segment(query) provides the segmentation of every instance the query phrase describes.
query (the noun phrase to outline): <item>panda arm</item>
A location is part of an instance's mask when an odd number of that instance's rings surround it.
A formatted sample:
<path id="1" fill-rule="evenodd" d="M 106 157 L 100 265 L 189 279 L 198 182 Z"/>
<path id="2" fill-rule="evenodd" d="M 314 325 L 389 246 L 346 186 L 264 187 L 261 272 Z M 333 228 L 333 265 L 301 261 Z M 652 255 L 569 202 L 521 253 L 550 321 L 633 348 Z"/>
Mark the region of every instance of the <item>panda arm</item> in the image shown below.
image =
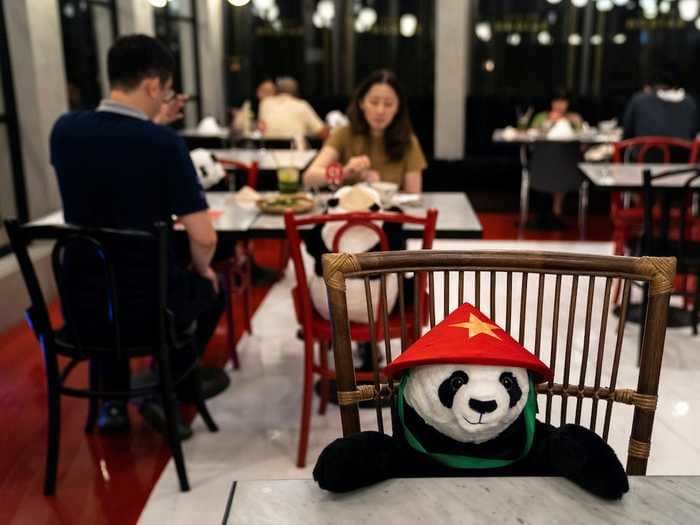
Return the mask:
<path id="1" fill-rule="evenodd" d="M 566 424 L 559 428 L 550 427 L 546 432 L 546 452 L 548 457 L 546 462 L 552 470 L 552 474 L 564 476 L 588 491 L 605 499 L 619 499 L 629 488 L 627 477 L 623 467 L 612 448 L 593 432 L 581 426 L 570 424 Z"/>
<path id="2" fill-rule="evenodd" d="M 337 439 L 328 445 L 320 455 L 313 472 L 313 476 L 321 488 L 334 492 L 344 492 L 373 484 L 396 476 L 399 472 L 401 461 L 401 450 L 399 445 L 393 437 L 379 432 L 369 431 L 359 433 L 343 438 Z"/>

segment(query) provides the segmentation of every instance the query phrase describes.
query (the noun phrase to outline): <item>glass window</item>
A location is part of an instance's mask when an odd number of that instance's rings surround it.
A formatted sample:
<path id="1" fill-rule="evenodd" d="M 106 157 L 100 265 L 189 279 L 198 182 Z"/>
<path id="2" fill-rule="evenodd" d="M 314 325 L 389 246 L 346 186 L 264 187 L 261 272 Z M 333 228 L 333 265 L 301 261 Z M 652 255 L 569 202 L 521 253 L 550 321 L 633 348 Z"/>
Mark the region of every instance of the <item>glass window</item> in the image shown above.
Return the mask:
<path id="1" fill-rule="evenodd" d="M 59 0 L 61 22 L 69 104 L 71 110 L 95 108 L 101 99 L 109 94 L 107 70 L 107 51 L 116 38 L 117 32 L 116 5 L 115 0 Z"/>
<path id="2" fill-rule="evenodd" d="M 189 127 L 195 126 L 201 117 L 199 60 L 197 52 L 198 47 L 197 40 L 197 16 L 195 0 L 171 0 L 163 7 L 154 9 L 156 36 L 169 47 L 175 58 L 176 64 L 176 69 L 174 77 L 174 88 L 177 92 L 189 95 L 188 103 L 185 107 L 185 113 L 184 126 Z"/>

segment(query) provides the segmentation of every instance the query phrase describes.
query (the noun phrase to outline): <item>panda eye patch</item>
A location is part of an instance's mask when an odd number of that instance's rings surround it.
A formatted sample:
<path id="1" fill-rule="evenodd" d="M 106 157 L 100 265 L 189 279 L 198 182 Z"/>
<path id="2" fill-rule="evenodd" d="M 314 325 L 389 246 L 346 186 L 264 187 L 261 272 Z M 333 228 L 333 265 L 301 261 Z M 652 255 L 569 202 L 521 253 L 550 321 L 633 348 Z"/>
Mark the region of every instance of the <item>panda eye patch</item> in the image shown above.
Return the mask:
<path id="1" fill-rule="evenodd" d="M 499 380 L 506 390 L 511 390 L 513 387 L 515 380 L 512 375 L 511 373 L 507 372 L 502 374 L 501 375 L 499 379 Z"/>
<path id="2" fill-rule="evenodd" d="M 454 397 L 459 389 L 463 386 L 468 383 L 468 377 L 466 373 L 462 371 L 456 371 L 443 381 L 439 388 L 438 393 L 441 403 L 447 408 L 452 408 Z"/>

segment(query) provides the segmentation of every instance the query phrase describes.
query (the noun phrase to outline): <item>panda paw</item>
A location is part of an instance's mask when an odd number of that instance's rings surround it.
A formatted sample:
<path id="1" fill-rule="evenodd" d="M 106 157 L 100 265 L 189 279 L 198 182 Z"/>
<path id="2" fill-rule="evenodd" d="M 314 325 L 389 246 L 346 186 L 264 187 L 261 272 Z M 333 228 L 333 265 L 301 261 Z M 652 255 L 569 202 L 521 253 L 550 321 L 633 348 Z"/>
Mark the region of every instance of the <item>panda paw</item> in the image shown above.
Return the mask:
<path id="1" fill-rule="evenodd" d="M 331 443 L 323 450 L 318 459 L 313 472 L 314 479 L 322 489 L 334 492 L 345 492 L 369 485 L 392 477 L 395 469 L 398 447 L 392 437 L 378 432 L 361 432 L 348 437 L 337 439 Z"/>
<path id="2" fill-rule="evenodd" d="M 593 432 L 583 427 L 575 425 L 564 425 L 553 433 L 550 444 L 551 458 L 558 471 L 566 477 L 597 496 L 607 499 L 618 499 L 629 490 L 628 480 L 625 470 L 612 448 Z"/>

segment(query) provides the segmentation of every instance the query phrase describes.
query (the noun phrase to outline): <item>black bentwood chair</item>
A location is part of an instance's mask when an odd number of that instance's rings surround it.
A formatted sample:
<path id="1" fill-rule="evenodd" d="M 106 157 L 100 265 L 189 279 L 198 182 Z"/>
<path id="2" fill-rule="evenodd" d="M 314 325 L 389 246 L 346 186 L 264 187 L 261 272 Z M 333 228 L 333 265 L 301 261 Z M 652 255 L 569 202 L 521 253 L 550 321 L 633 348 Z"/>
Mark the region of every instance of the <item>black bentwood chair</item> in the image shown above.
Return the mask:
<path id="1" fill-rule="evenodd" d="M 151 232 L 59 226 L 21 225 L 15 220 L 5 222 L 11 245 L 19 264 L 31 301 L 25 316 L 40 343 L 44 358 L 47 383 L 49 428 L 44 493 L 51 496 L 55 491 L 59 456 L 61 395 L 89 399 L 89 408 L 85 431 L 92 432 L 97 417 L 99 400 L 125 400 L 131 398 L 157 397 L 162 401 L 165 414 L 167 439 L 174 458 L 181 490 L 188 491 L 189 485 L 179 436 L 177 432 L 175 386 L 186 379 L 193 392 L 197 409 L 211 432 L 219 430 L 205 406 L 197 378 L 193 324 L 183 333 L 175 331 L 173 316 L 166 308 L 167 281 L 168 225 L 157 223 Z M 111 365 L 128 363 L 131 358 L 153 356 L 156 360 L 159 378 L 156 383 L 120 391 L 111 391 L 103 389 L 101 369 L 108 359 Z M 65 323 L 59 330 L 52 327 L 45 299 L 27 248 L 34 240 L 55 242 L 52 253 L 52 266 Z M 89 364 L 89 384 L 86 389 L 66 385 L 72 371 L 83 361 Z M 171 369 L 171 351 L 182 357 L 184 352 L 192 351 L 192 361 L 175 378 Z M 62 367 L 58 357 L 68 358 L 68 363 Z M 128 287 L 136 281 L 145 285 Z M 140 329 L 133 330 L 135 320 Z"/>

